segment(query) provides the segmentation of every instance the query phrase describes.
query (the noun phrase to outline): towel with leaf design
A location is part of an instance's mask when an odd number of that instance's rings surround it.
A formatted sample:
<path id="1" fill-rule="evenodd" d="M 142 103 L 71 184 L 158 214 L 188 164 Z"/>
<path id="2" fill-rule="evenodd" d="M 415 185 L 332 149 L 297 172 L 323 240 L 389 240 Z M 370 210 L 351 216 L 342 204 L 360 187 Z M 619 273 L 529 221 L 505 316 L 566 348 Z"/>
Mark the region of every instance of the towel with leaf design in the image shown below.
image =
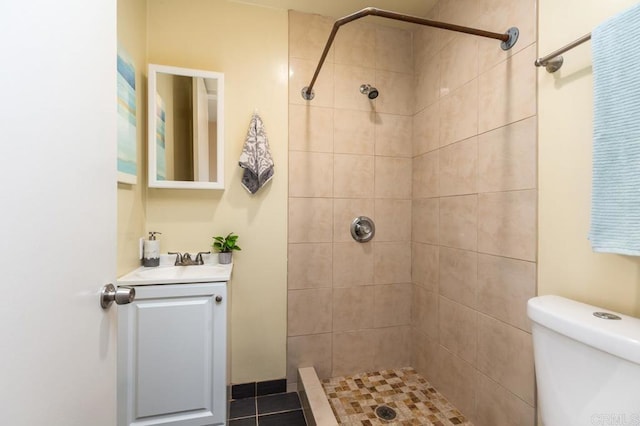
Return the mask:
<path id="1" fill-rule="evenodd" d="M 274 163 L 269 149 L 269 145 L 268 141 L 262 120 L 256 112 L 252 117 L 240 159 L 239 164 L 244 170 L 242 180 L 242 185 L 253 195 L 268 182 L 274 176 Z"/>

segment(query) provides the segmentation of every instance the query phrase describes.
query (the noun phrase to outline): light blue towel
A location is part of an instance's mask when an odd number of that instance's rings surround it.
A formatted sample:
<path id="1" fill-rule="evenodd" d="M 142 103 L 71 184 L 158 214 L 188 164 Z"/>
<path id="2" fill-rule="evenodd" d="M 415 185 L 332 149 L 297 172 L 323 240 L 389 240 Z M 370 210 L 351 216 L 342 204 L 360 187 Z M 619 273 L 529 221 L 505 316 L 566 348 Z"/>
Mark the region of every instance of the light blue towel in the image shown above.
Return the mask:
<path id="1" fill-rule="evenodd" d="M 634 255 L 640 255 L 640 3 L 606 21 L 593 30 L 592 37 L 594 100 L 593 173 L 590 241 L 594 251 Z"/>

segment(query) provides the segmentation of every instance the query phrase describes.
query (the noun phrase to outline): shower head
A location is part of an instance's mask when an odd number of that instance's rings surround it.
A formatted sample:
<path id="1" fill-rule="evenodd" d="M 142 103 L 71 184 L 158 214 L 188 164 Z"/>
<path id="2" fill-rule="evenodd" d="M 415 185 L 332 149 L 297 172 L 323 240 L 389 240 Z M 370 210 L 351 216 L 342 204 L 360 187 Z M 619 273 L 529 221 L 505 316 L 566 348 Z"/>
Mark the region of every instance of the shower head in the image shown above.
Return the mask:
<path id="1" fill-rule="evenodd" d="M 379 91 L 374 87 L 369 84 L 362 84 L 360 87 L 360 92 L 368 96 L 368 98 L 372 100 L 378 97 L 379 93 Z"/>

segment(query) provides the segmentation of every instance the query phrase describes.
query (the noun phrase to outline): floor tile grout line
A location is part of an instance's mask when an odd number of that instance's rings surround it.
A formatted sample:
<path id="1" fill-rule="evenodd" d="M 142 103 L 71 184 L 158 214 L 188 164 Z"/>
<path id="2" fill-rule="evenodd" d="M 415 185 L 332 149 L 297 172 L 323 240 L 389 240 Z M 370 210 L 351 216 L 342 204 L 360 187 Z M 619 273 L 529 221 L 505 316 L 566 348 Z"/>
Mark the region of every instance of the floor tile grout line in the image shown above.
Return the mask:
<path id="1" fill-rule="evenodd" d="M 255 409 L 256 417 L 255 416 L 256 421 L 256 425 L 259 425 L 259 418 L 258 405 L 257 388 L 257 384 L 256 386 L 256 395 L 254 398 L 255 405 Z"/>
<path id="2" fill-rule="evenodd" d="M 257 414 L 253 415 L 250 415 L 238 417 L 231 418 L 227 419 L 230 421 L 235 420 L 241 420 L 250 418 L 255 417 L 257 417 Z"/>
<path id="3" fill-rule="evenodd" d="M 297 411 L 301 411 L 303 409 L 301 408 L 297 408 L 293 409 L 279 411 L 266 413 L 256 415 L 258 416 L 266 416 L 275 414 L 279 414 Z"/>

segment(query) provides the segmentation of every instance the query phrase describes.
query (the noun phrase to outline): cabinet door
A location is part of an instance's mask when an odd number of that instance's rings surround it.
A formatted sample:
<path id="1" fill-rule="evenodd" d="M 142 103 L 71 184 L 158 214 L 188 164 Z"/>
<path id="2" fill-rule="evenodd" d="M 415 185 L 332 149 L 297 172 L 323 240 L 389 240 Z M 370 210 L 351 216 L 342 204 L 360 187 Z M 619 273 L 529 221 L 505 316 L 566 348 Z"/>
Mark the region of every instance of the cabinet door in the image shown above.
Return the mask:
<path id="1" fill-rule="evenodd" d="M 118 395 L 119 425 L 200 425 L 225 424 L 226 413 L 226 284 L 222 283 L 143 286 L 136 287 L 136 300 L 129 305 L 118 306 Z"/>

